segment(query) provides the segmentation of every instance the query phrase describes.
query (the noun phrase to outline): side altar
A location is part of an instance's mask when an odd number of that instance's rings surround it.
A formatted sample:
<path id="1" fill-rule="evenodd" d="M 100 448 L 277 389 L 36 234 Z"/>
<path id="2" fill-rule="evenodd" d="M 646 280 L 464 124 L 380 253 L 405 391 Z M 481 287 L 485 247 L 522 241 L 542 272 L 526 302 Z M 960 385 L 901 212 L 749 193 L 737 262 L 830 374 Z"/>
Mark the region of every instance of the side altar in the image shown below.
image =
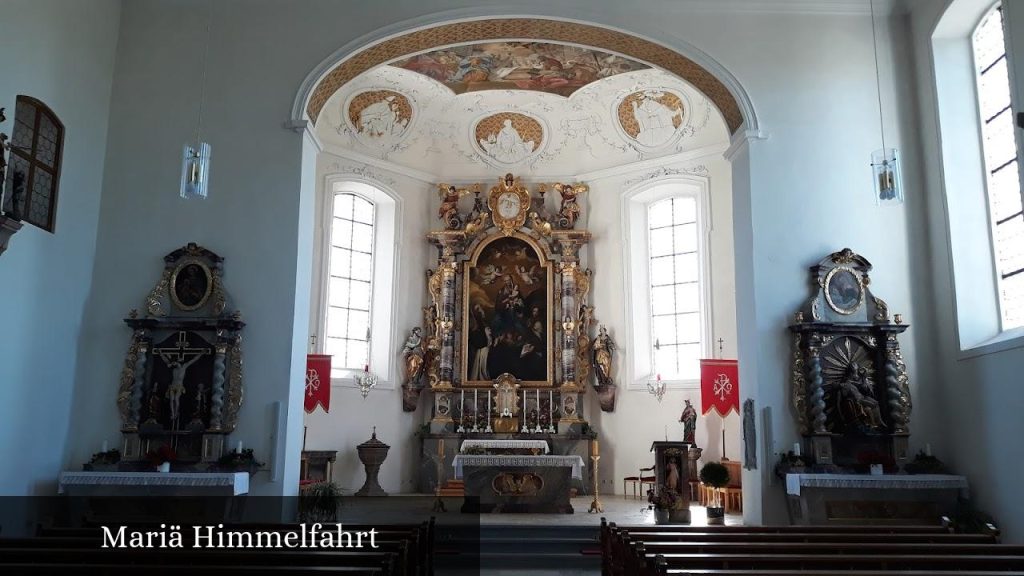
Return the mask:
<path id="1" fill-rule="evenodd" d="M 574 484 L 579 491 L 589 484 L 589 443 L 595 440 L 585 419 L 581 395 L 596 392 L 602 411 L 614 411 L 616 386 L 611 377 L 614 343 L 603 326 L 595 335 L 594 309 L 588 303 L 594 273 L 582 261 L 591 233 L 576 227 L 581 211 L 579 198 L 589 190 L 585 184 L 537 184 L 532 191 L 511 174 L 506 174 L 484 195 L 480 183 L 464 188 L 440 183 L 438 217 L 444 227 L 427 235 L 428 242 L 437 249 L 437 267 L 427 271 L 428 304 L 423 310 L 423 326 L 412 328 L 404 348 L 403 409 L 416 411 L 421 393 L 429 394 L 430 417 L 423 434 L 420 490 L 433 493 L 448 477 L 465 439 L 521 440 L 542 439 L 550 443 L 551 456 L 574 456 L 580 460 L 580 475 L 568 474 L 564 480 L 565 495 Z M 555 191 L 559 197 L 549 206 L 548 191 Z M 467 482 L 467 498 L 475 496 Z"/>

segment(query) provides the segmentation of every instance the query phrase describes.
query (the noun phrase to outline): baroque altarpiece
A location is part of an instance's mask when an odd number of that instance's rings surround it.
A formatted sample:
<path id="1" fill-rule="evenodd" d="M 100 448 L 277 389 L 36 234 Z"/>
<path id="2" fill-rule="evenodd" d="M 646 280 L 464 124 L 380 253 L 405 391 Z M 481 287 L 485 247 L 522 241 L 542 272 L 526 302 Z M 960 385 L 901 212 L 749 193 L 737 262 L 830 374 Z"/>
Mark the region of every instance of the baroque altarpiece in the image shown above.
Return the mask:
<path id="1" fill-rule="evenodd" d="M 172 454 L 177 464 L 192 465 L 200 471 L 223 456 L 226 436 L 235 429 L 243 397 L 241 341 L 241 331 L 244 326 L 239 312 L 233 309 L 222 282 L 223 258 L 209 250 L 191 243 L 164 256 L 164 268 L 156 285 L 146 296 L 144 314 L 134 309 L 124 321 L 133 331 L 121 377 L 117 404 L 122 423 L 124 464 L 147 460 L 147 454 Z"/>
<path id="2" fill-rule="evenodd" d="M 907 463 L 910 416 L 912 407 L 908 375 L 897 336 L 908 328 L 900 314 L 890 315 L 887 304 L 871 292 L 869 272 L 873 268 L 866 259 L 847 248 L 831 254 L 809 269 L 814 292 L 789 327 L 794 336 L 794 353 L 792 371 L 792 402 L 801 436 L 809 439 L 815 464 L 822 470 L 858 469 L 872 463 L 888 463 L 892 468 Z"/>
<path id="3" fill-rule="evenodd" d="M 608 378 L 596 380 L 592 337 L 596 324 L 588 301 L 593 273 L 581 263 L 581 252 L 590 240 L 590 233 L 576 227 L 580 212 L 580 196 L 588 191 L 586 184 L 537 184 L 532 193 L 519 179 L 508 173 L 485 193 L 479 184 L 463 188 L 439 184 L 440 205 L 438 215 L 443 227 L 426 235 L 438 254 L 436 268 L 427 271 L 428 306 L 423 309 L 423 326 L 412 329 L 404 351 L 406 377 L 403 386 L 403 408 L 415 412 L 422 391 L 431 398 L 427 438 L 450 442 L 446 460 L 450 460 L 463 438 L 550 438 L 556 452 L 586 451 L 586 442 L 593 436 L 583 418 L 581 396 L 593 386 L 603 411 L 613 411 L 616 385 Z M 423 473 L 433 478 L 431 459 L 444 458 L 445 449 L 425 444 Z M 471 209 L 460 209 L 460 198 L 472 196 Z M 548 193 L 558 194 L 550 210 L 545 199 Z M 574 440 L 558 447 L 556 440 Z M 430 479 L 421 484 L 428 491 Z M 462 204 L 470 207 L 469 197 Z"/>

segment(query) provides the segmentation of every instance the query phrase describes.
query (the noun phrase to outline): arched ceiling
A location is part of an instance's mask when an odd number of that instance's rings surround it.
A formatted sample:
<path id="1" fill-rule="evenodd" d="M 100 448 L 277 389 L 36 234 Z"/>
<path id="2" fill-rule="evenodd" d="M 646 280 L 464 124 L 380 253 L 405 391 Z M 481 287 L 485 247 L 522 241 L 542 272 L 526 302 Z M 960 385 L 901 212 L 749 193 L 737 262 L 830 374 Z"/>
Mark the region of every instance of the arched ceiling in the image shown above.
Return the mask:
<path id="1" fill-rule="evenodd" d="M 729 132 L 716 107 L 701 92 L 673 75 L 651 68 L 608 74 L 573 88 L 568 97 L 547 91 L 524 89 L 481 89 L 475 86 L 457 93 L 431 76 L 447 79 L 451 75 L 427 75 L 387 64 L 362 74 L 335 92 L 325 104 L 316 131 L 326 150 L 343 156 L 376 158 L 444 180 L 490 179 L 497 173 L 512 172 L 536 177 L 564 177 L 629 165 L 642 160 L 677 157 L 684 152 L 724 147 L 729 141 Z M 496 83 L 480 74 L 478 82 Z"/>
<path id="2" fill-rule="evenodd" d="M 579 46 L 591 46 L 598 50 L 619 55 L 669 72 L 693 85 L 717 107 L 731 132 L 738 130 L 745 120 L 736 99 L 723 82 L 702 66 L 671 48 L 619 31 L 583 23 L 533 18 L 502 18 L 456 22 L 413 31 L 374 44 L 346 57 L 316 82 L 306 103 L 306 113 L 316 125 L 328 100 L 345 85 L 361 74 L 378 66 L 405 59 L 410 56 L 435 51 L 440 47 L 480 43 L 496 43 L 502 39 L 529 40 Z"/>

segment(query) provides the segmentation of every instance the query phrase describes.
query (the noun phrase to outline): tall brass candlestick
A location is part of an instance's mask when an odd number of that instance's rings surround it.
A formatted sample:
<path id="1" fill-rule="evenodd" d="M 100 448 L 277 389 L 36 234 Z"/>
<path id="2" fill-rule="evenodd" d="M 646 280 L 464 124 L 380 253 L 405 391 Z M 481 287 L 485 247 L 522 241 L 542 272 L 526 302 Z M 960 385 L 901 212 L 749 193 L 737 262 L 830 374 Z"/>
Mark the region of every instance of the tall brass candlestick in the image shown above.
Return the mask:
<path id="1" fill-rule="evenodd" d="M 599 499 L 599 472 L 598 474 L 600 457 L 597 453 L 597 443 L 595 439 L 593 446 L 594 453 L 589 457 L 592 461 L 592 483 L 594 498 L 589 507 L 588 513 L 603 513 L 603 506 Z"/>

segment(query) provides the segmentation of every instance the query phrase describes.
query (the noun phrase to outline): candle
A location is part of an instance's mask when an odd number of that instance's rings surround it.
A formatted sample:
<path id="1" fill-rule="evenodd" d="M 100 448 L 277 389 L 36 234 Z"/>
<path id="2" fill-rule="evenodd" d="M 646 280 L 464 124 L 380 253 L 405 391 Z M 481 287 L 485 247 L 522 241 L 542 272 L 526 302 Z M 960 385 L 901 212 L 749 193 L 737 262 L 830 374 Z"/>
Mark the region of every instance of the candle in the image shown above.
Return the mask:
<path id="1" fill-rule="evenodd" d="M 595 438 L 591 444 L 592 453 L 591 455 L 595 457 L 599 456 L 599 447 L 598 442 Z"/>
<path id="2" fill-rule="evenodd" d="M 522 423 L 524 430 L 526 427 L 526 390 L 524 389 L 522 393 L 522 405 L 521 407 Z"/>
<path id="3" fill-rule="evenodd" d="M 442 438 L 438 438 L 438 452 L 439 456 L 443 459 L 445 451 L 444 448 L 444 442 Z"/>
<path id="4" fill-rule="evenodd" d="M 104 440 L 102 443 L 102 452 L 107 452 L 109 449 L 108 445 L 108 441 Z"/>
<path id="5" fill-rule="evenodd" d="M 795 442 L 793 446 L 793 454 L 798 457 L 801 456 L 801 445 L 799 442 Z"/>
<path id="6" fill-rule="evenodd" d="M 478 390 L 474 388 L 474 428 L 478 427 L 477 426 L 478 416 L 479 412 L 478 407 Z"/>
<path id="7" fill-rule="evenodd" d="M 540 414 L 540 408 L 541 408 L 539 400 L 539 389 L 536 389 L 535 397 L 537 408 L 536 425 L 539 432 L 540 426 L 539 422 Z"/>
<path id="8" fill-rule="evenodd" d="M 236 452 L 241 453 L 243 449 L 243 443 L 240 439 L 237 444 Z"/>
<path id="9" fill-rule="evenodd" d="M 490 426 L 491 414 L 491 390 L 487 390 L 487 423 L 488 427 Z"/>
<path id="10" fill-rule="evenodd" d="M 463 424 L 465 423 L 465 389 L 461 390 L 460 413 L 460 423 Z"/>
<path id="11" fill-rule="evenodd" d="M 549 389 L 549 426 L 553 426 L 553 391 Z"/>
<path id="12" fill-rule="evenodd" d="M 926 443 L 925 450 L 925 455 L 931 457 L 932 455 L 932 451 L 930 443 Z"/>

